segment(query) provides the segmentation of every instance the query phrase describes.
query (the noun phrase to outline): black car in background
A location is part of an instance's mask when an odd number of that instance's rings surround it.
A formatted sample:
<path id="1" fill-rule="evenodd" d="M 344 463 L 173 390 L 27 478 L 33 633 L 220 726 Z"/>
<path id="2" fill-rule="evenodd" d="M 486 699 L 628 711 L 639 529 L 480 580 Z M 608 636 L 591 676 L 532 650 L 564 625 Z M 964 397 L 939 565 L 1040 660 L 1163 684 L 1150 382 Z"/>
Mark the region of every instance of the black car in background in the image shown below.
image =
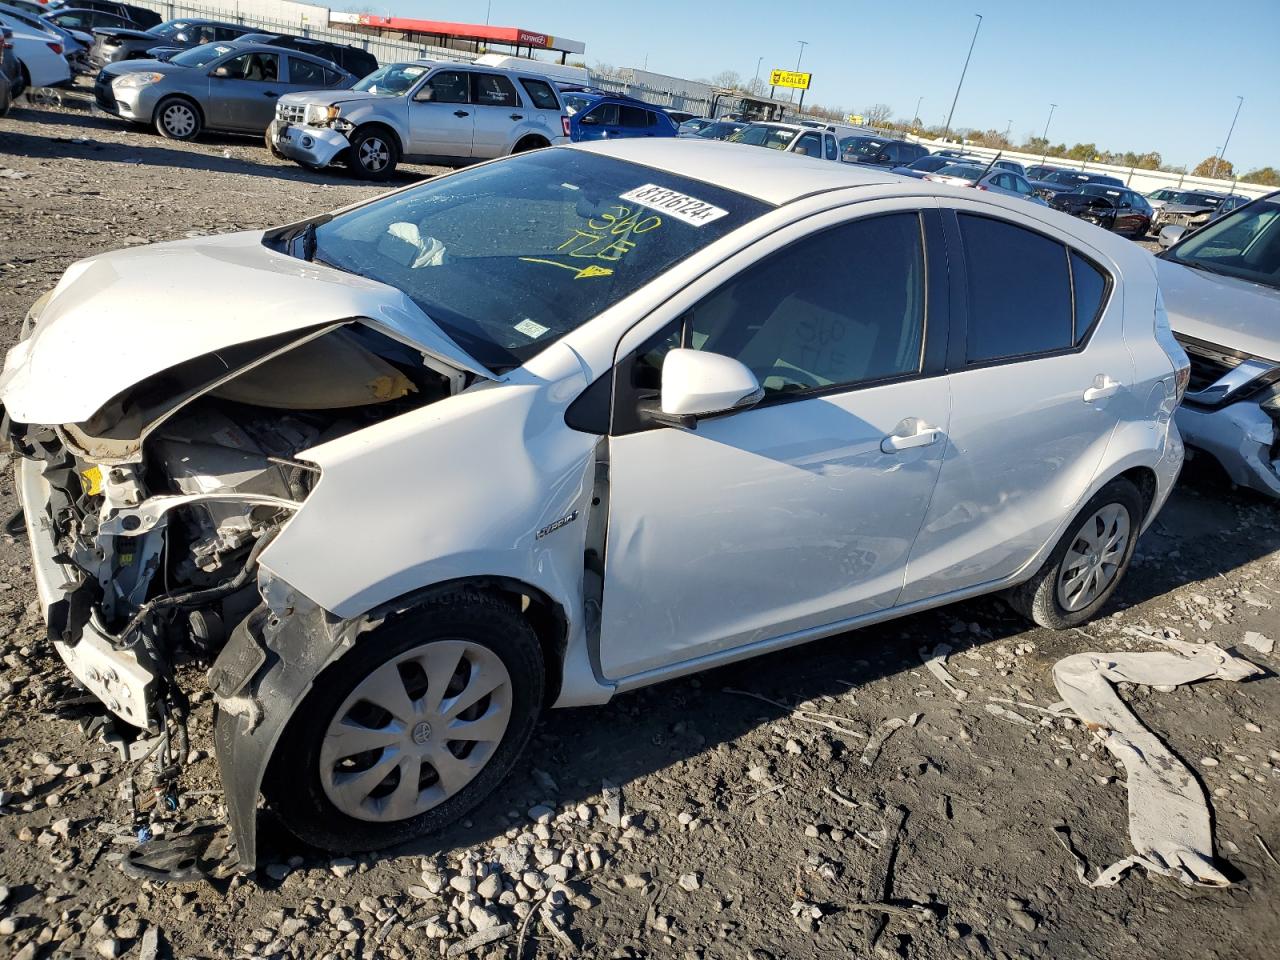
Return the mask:
<path id="1" fill-rule="evenodd" d="M 1128 188 L 1096 183 L 1087 183 L 1070 192 L 1058 193 L 1047 200 L 1049 206 L 1095 224 L 1105 229 L 1133 239 L 1144 237 L 1151 228 L 1153 210 L 1144 196 Z"/>
<path id="2" fill-rule="evenodd" d="M 1071 192 L 1086 184 L 1094 183 L 1114 187 L 1123 187 L 1124 185 L 1120 180 L 1112 176 L 1065 169 L 1054 171 L 1037 180 L 1029 180 L 1036 195 L 1048 201 L 1058 194 Z"/>
<path id="3" fill-rule="evenodd" d="M 929 154 L 927 148 L 917 144 L 895 139 L 866 135 L 844 137 L 840 142 L 840 157 L 843 162 L 878 166 L 889 168 L 907 165 Z"/>
<path id="4" fill-rule="evenodd" d="M 955 157 L 939 154 L 931 154 L 922 157 L 905 165 L 894 166 L 890 172 L 917 179 L 923 179 L 927 173 L 935 173 L 944 167 L 958 162 Z"/>
<path id="5" fill-rule="evenodd" d="M 90 64 L 97 70 L 108 64 L 133 59 L 164 58 L 178 51 L 213 42 L 228 42 L 252 31 L 251 27 L 210 20 L 184 18 L 167 21 L 143 31 L 119 28 L 100 28 L 94 30 L 95 42 L 89 53 Z"/>
<path id="6" fill-rule="evenodd" d="M 1024 175 L 1029 181 L 1033 182 L 1045 179 L 1051 173 L 1062 171 L 1066 169 L 1055 165 L 1039 164 L 1026 168 Z"/>
<path id="7" fill-rule="evenodd" d="M 357 78 L 362 78 L 376 71 L 379 65 L 375 56 L 364 49 L 351 45 L 339 44 L 298 36 L 269 33 L 246 33 L 233 42 L 264 44 L 303 52 L 330 61 Z"/>
<path id="8" fill-rule="evenodd" d="M 137 25 L 138 30 L 145 30 L 158 25 L 164 20 L 161 14 L 148 8 L 112 0 L 53 0 L 47 6 L 47 12 L 51 13 L 63 10 L 91 10 L 114 15 Z"/>

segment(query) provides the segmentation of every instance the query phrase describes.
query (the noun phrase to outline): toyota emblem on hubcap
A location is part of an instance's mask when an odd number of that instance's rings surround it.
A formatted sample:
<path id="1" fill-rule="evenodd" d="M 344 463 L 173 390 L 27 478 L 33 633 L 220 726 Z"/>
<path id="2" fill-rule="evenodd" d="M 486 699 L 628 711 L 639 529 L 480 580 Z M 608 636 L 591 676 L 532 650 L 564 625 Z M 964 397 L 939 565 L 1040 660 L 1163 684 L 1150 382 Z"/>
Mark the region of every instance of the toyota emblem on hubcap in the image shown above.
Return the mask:
<path id="1" fill-rule="evenodd" d="M 413 727 L 411 735 L 414 742 L 419 745 L 424 744 L 430 739 L 432 731 L 430 724 L 425 721 L 421 721 Z"/>

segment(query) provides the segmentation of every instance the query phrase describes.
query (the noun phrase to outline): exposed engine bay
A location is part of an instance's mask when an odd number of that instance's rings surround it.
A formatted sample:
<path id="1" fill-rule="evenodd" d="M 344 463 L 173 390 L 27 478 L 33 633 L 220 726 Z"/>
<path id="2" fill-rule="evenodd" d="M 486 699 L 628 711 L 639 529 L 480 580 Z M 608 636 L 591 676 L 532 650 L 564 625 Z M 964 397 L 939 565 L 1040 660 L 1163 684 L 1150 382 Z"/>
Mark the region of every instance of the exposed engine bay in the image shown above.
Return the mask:
<path id="1" fill-rule="evenodd" d="M 246 343 L 168 368 L 116 396 L 85 422 L 56 425 L 5 424 L 14 451 L 20 455 L 19 476 L 31 539 L 53 544 L 46 597 L 50 636 L 77 678 L 122 719 L 153 732 L 181 727 L 188 699 L 173 680 L 178 663 L 211 663 L 234 627 L 261 602 L 255 581 L 257 558 L 295 512 L 319 479 L 318 468 L 298 456 L 303 451 L 460 391 L 469 376 L 385 334 L 359 324 L 337 324 Z M 32 543 L 39 564 L 40 544 Z"/>

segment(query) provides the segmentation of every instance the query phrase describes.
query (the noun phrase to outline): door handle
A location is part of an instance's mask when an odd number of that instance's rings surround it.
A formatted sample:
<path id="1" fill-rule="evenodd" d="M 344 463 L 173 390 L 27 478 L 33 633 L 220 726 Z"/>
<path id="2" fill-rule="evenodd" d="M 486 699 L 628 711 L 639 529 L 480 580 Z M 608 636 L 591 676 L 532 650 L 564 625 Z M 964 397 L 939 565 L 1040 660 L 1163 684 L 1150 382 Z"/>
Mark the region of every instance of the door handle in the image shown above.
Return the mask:
<path id="1" fill-rule="evenodd" d="M 514 113 L 510 115 L 510 119 L 514 121 L 518 121 L 523 119 L 523 115 Z"/>
<path id="2" fill-rule="evenodd" d="M 1106 375 L 1099 375 L 1094 378 L 1094 384 L 1083 392 L 1083 400 L 1087 403 L 1092 403 L 1112 396 L 1118 392 L 1120 384 Z"/>
<path id="3" fill-rule="evenodd" d="M 940 439 L 942 431 L 937 428 L 929 426 L 923 422 L 917 421 L 914 433 L 895 433 L 884 438 L 880 446 L 883 453 L 894 453 L 909 449 L 931 445 Z"/>
<path id="4" fill-rule="evenodd" d="M 455 116 L 460 118 L 469 116 L 469 112 L 460 110 L 453 111 Z"/>

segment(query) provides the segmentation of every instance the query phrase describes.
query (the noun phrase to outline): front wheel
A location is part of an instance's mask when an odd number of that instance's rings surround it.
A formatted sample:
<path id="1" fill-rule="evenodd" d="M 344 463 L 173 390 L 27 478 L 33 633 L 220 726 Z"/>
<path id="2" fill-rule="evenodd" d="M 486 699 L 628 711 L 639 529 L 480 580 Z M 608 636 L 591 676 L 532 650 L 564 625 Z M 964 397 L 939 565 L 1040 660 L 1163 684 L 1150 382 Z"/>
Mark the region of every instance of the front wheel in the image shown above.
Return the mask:
<path id="1" fill-rule="evenodd" d="M 293 715 L 275 754 L 266 792 L 287 827 L 302 840 L 327 851 L 345 853 L 381 849 L 449 826 L 485 798 L 504 778 L 529 740 L 543 702 L 544 664 L 536 634 L 514 606 L 487 596 L 462 592 L 391 619 L 323 673 Z"/>
<path id="2" fill-rule="evenodd" d="M 388 179 L 393 173 L 399 161 L 399 149 L 391 136 L 375 128 L 357 130 L 350 140 L 347 156 L 348 167 L 355 175 L 364 179 L 379 181 Z"/>
<path id="3" fill-rule="evenodd" d="M 197 138 L 202 128 L 202 119 L 198 108 L 190 101 L 180 97 L 171 97 L 160 102 L 155 110 L 154 121 L 157 130 L 164 138 L 182 141 L 191 141 Z"/>
<path id="4" fill-rule="evenodd" d="M 1076 516 L 1046 563 L 1032 579 L 1009 592 L 1008 600 L 1014 608 L 1040 626 L 1059 630 L 1077 626 L 1093 617 L 1113 594 L 1129 565 L 1144 515 L 1142 496 L 1132 482 L 1117 478 L 1099 491 Z"/>

